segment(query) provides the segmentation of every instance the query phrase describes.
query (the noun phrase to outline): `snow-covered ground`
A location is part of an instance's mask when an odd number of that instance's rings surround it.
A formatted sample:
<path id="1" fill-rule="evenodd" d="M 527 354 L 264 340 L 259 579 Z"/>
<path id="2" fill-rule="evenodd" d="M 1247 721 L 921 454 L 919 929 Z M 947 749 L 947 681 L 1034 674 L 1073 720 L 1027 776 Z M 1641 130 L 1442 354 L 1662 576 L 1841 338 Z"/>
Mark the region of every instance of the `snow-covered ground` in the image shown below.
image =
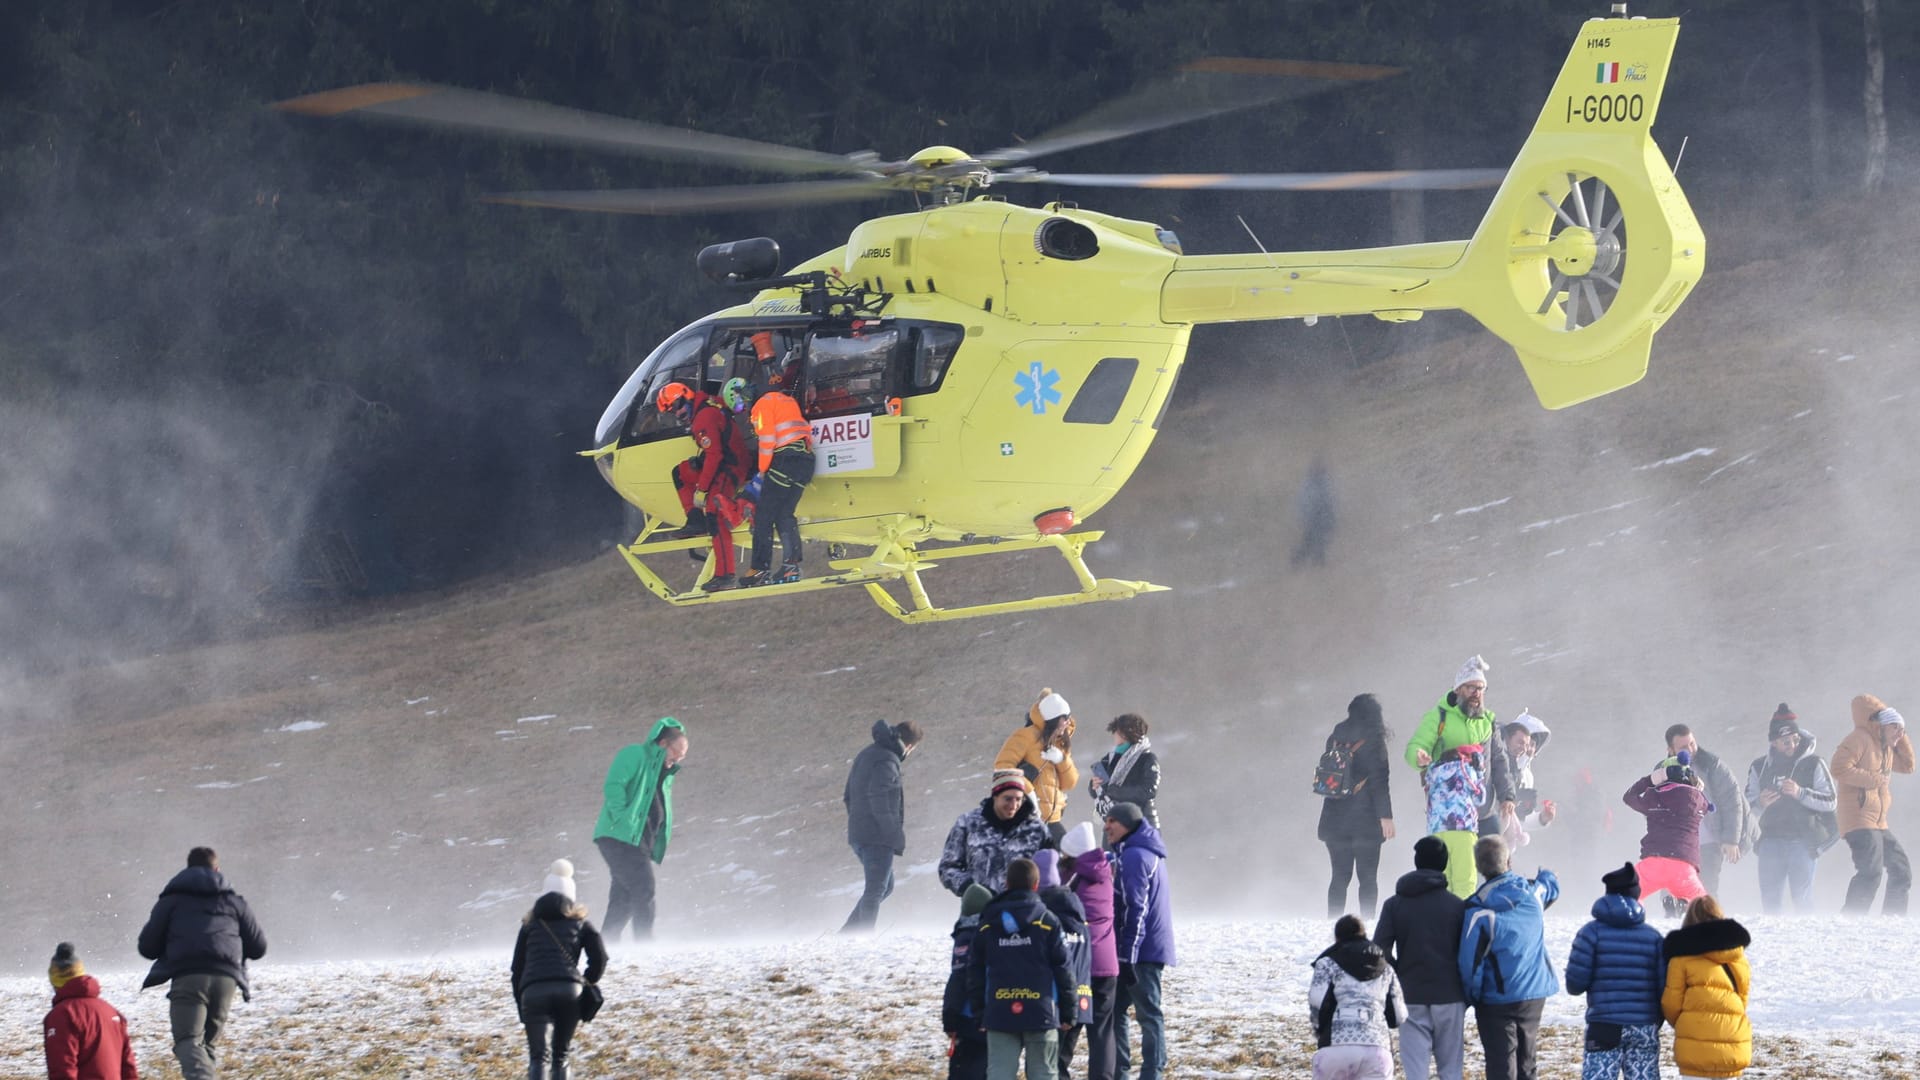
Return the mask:
<path id="1" fill-rule="evenodd" d="M 937 1007 L 947 968 L 948 938 L 938 928 L 893 929 L 869 939 L 822 935 L 787 942 L 714 940 L 617 949 L 604 983 L 609 1004 L 578 1040 L 576 1077 L 791 1077 L 803 1080 L 945 1076 Z M 516 924 L 504 917 L 498 953 L 353 962 L 256 965 L 253 1002 L 236 1007 L 224 1055 L 232 1075 L 255 1077 L 511 1077 L 522 1068 L 523 1039 L 514 1025 L 505 969 Z M 1746 922 L 1754 936 L 1752 1016 L 1758 1037 L 1752 1078 L 1911 1077 L 1920 1074 L 1920 978 L 1910 966 L 1920 944 L 1920 926 L 1908 920 L 1756 917 Z M 1329 940 L 1328 925 L 1316 919 L 1271 922 L 1181 923 L 1178 944 L 1183 962 L 1166 977 L 1171 1078 L 1307 1077 L 1312 1043 L 1304 1009 L 1310 962 Z M 136 991 L 144 967 L 98 971 L 105 995 L 127 1014 L 148 1076 L 174 1076 L 162 990 Z M 1 979 L 6 1039 L 0 1076 L 45 1076 L 36 1033 L 50 993 L 44 979 Z M 1578 1077 L 1582 1000 L 1560 995 L 1547 1004 L 1541 1077 Z M 1564 959 L 1585 901 L 1572 897 L 1548 917 L 1551 953 Z"/>

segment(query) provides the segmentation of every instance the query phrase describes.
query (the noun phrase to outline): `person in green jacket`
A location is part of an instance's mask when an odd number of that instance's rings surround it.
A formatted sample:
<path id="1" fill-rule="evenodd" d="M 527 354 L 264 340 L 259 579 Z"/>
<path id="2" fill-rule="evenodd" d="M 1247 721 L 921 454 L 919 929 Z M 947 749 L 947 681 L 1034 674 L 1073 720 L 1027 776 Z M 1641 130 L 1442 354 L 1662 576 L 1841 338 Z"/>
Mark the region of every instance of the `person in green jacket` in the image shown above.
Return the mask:
<path id="1" fill-rule="evenodd" d="M 1472 895 L 1476 886 L 1473 852 L 1479 829 L 1479 812 L 1487 787 L 1487 756 L 1496 731 L 1495 714 L 1484 707 L 1488 664 L 1477 654 L 1463 664 L 1455 679 L 1455 688 L 1423 716 L 1404 753 L 1408 764 L 1420 770 L 1426 793 L 1428 830 L 1448 847 L 1448 890 L 1464 899 Z M 1510 803 L 1503 811 L 1511 814 Z"/>
<path id="2" fill-rule="evenodd" d="M 664 860 L 673 827 L 672 790 L 675 775 L 688 750 L 688 738 L 682 723 L 668 716 L 655 723 L 645 742 L 626 746 L 616 754 L 606 776 L 602 809 L 595 829 L 594 842 L 608 865 L 611 883 L 601 935 L 608 941 L 618 941 L 630 922 L 635 940 L 650 940 L 654 921 L 656 884 L 654 865 Z"/>

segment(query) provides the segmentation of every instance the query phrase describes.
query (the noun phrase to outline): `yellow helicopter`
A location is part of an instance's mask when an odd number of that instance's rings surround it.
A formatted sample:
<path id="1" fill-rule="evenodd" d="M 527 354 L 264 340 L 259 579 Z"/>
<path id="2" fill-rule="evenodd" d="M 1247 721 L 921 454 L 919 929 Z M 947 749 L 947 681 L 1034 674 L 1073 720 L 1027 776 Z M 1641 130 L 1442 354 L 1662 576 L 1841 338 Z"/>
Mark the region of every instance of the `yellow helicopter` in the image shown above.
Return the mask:
<path id="1" fill-rule="evenodd" d="M 1023 164 L 1039 155 L 1278 97 L 1272 90 L 1187 98 L 1159 88 L 1160 114 L 1120 130 L 1097 114 L 1052 136 L 977 157 L 940 145 L 893 163 L 869 154 L 842 156 L 650 125 L 485 94 L 403 83 L 354 87 L 282 102 L 281 109 L 314 115 L 352 114 L 831 177 L 740 187 L 642 191 L 531 192 L 493 197 L 498 202 L 603 212 L 670 213 L 864 199 L 910 190 L 929 205 L 861 223 L 843 245 L 780 273 L 778 245 L 764 238 L 712 246 L 697 261 L 710 278 L 756 290 L 750 299 L 702 318 L 663 341 L 632 373 L 601 417 L 589 455 L 616 493 L 645 513 L 644 529 L 620 551 L 647 588 L 672 604 L 695 607 L 862 584 L 886 612 L 913 623 L 1130 598 L 1162 586 L 1094 576 L 1083 555 L 1102 533 L 1073 530 L 1121 491 L 1155 438 L 1197 324 L 1362 315 L 1401 323 L 1433 310 L 1462 309 L 1513 348 L 1544 407 L 1563 408 L 1637 382 L 1646 372 L 1653 336 L 1702 276 L 1706 240 L 1651 134 L 1678 31 L 1678 19 L 1628 18 L 1618 3 L 1613 17 L 1585 21 L 1530 135 L 1503 179 L 1499 172 L 1223 175 L 1050 174 Z M 804 539 L 831 544 L 830 572 L 791 583 L 706 593 L 712 558 L 689 589 L 675 589 L 646 559 L 708 548 L 709 538 L 674 536 L 685 517 L 669 473 L 691 450 L 684 423 L 654 403 L 670 381 L 713 392 L 734 376 L 792 392 L 812 426 L 818 471 L 798 506 Z M 994 185 L 1025 182 L 1117 187 L 1372 188 L 1500 185 L 1473 239 L 1343 251 L 1186 255 L 1170 230 L 1057 202 L 1030 209 L 985 192 Z M 1077 576 L 1078 591 L 954 607 L 934 604 L 921 576 L 938 561 L 1040 549 L 1057 551 Z M 1190 68 L 1182 85 L 1280 72 L 1314 83 L 1380 77 L 1390 68 L 1213 60 Z M 904 605 L 887 587 L 904 582 Z"/>

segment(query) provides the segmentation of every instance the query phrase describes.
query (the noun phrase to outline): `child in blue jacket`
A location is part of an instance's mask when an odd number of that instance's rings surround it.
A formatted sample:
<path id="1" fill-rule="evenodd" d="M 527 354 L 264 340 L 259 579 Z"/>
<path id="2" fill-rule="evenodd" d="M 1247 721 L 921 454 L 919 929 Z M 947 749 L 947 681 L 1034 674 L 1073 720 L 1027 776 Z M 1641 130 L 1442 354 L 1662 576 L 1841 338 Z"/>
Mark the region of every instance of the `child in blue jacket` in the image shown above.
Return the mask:
<path id="1" fill-rule="evenodd" d="M 1641 884 L 1634 864 L 1629 863 L 1601 877 L 1606 893 L 1592 905 L 1593 919 L 1576 934 L 1566 968 L 1566 992 L 1588 997 L 1583 1080 L 1659 1080 L 1661 997 L 1665 984 L 1661 932 L 1647 924 L 1640 900 Z"/>

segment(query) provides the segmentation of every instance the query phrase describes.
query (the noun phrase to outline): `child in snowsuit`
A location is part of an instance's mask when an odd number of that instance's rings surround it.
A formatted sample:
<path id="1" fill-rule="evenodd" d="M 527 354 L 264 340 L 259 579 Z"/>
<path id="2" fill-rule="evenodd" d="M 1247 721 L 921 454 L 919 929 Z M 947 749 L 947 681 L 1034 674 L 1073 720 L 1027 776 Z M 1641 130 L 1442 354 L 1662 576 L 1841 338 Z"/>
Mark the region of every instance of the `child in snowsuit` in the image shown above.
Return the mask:
<path id="1" fill-rule="evenodd" d="M 1312 1076 L 1317 1080 L 1391 1080 L 1395 1073 L 1390 1029 L 1398 1027 L 1405 1010 L 1398 979 L 1384 952 L 1368 938 L 1364 922 L 1354 915 L 1344 915 L 1335 923 L 1335 943 L 1315 959 L 1309 993 L 1309 1016 L 1315 1027 L 1318 1049 L 1313 1059 Z"/>
<path id="2" fill-rule="evenodd" d="M 968 959 L 968 1002 L 986 1032 L 989 1075 L 1010 1080 L 1018 1074 L 1024 1056 L 1026 1080 L 1056 1080 L 1058 1032 L 1077 1012 L 1076 987 L 1059 925 L 1037 895 L 1038 869 L 1030 859 L 1016 858 L 1007 869 L 1007 888 L 983 910 Z"/>
<path id="3" fill-rule="evenodd" d="M 1664 1016 L 1675 1029 L 1674 1058 L 1683 1080 L 1716 1080 L 1741 1076 L 1752 1061 L 1751 1028 L 1747 1012 L 1751 988 L 1751 969 L 1743 954 L 1751 935 L 1738 923 L 1725 917 L 1717 901 L 1709 894 L 1691 902 L 1681 928 L 1666 935 L 1663 947 L 1667 962 L 1666 984 L 1661 1003 Z"/>
<path id="4" fill-rule="evenodd" d="M 1647 831 L 1641 843 L 1642 858 L 1635 868 L 1645 894 L 1650 896 L 1664 890 L 1679 900 L 1689 902 L 1707 892 L 1699 879 L 1700 847 L 1700 825 L 1706 814 L 1713 809 L 1691 767 L 1689 754 L 1685 749 L 1656 768 L 1650 775 L 1639 778 L 1623 797 L 1625 804 L 1647 817 Z"/>
<path id="5" fill-rule="evenodd" d="M 1087 913 L 1077 895 L 1062 884 L 1059 869 L 1059 853 L 1049 848 L 1035 853 L 1034 860 L 1039 876 L 1038 896 L 1058 922 L 1076 987 L 1075 1011 L 1069 1016 L 1063 1016 L 1063 1022 L 1073 1025 L 1060 1033 L 1057 1060 L 1060 1080 L 1068 1080 L 1073 1056 L 1086 1027 L 1092 1021 L 1092 1002 L 1091 971 L 1092 949 Z"/>
<path id="6" fill-rule="evenodd" d="M 1565 971 L 1566 992 L 1589 997 L 1582 1080 L 1658 1080 L 1662 993 L 1665 983 L 1660 932 L 1647 924 L 1639 899 L 1642 887 L 1634 866 L 1629 863 L 1601 877 L 1606 893 L 1592 905 L 1593 919 L 1577 932 Z"/>
<path id="7" fill-rule="evenodd" d="M 987 1065 L 986 1043 L 978 1015 L 970 1010 L 967 997 L 967 976 L 971 947 L 980 925 L 978 916 L 992 900 L 992 893 L 985 886 L 974 884 L 968 887 L 962 899 L 961 914 L 952 931 L 953 948 L 950 972 L 943 997 L 942 1026 L 949 1039 L 947 1080 L 985 1080 Z"/>

